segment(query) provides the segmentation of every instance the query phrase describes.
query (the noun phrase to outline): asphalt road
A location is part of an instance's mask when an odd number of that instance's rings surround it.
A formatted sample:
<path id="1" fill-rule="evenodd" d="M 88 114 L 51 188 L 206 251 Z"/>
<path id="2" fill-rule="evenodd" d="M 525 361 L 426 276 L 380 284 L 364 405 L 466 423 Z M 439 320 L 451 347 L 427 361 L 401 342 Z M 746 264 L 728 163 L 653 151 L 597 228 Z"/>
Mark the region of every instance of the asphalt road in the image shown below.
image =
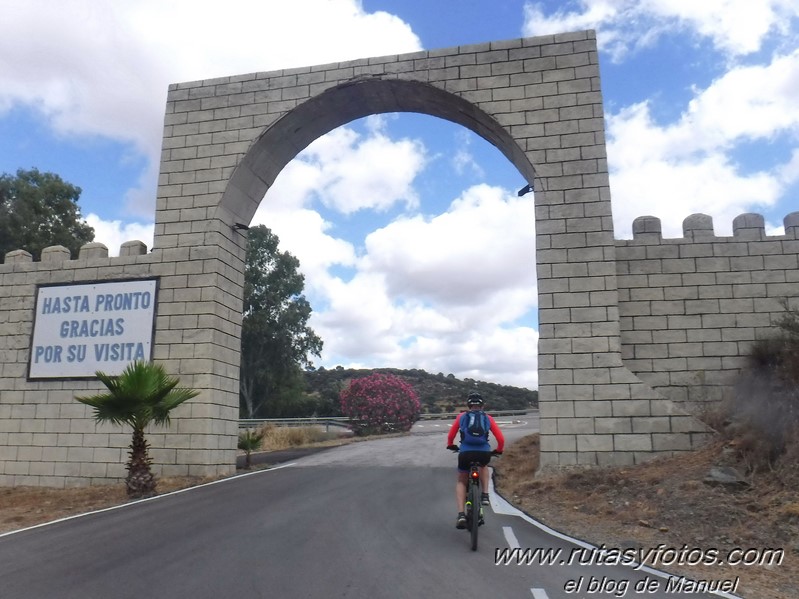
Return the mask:
<path id="1" fill-rule="evenodd" d="M 454 456 L 445 450 L 444 430 L 416 430 L 412 436 L 357 443 L 303 457 L 278 467 L 181 492 L 0 537 L 0 599 L 253 598 L 411 598 L 427 597 L 556 599 L 606 597 L 699 597 L 689 593 L 635 593 L 634 584 L 654 575 L 627 568 L 571 565 L 495 565 L 495 550 L 509 547 L 562 549 L 564 558 L 577 546 L 547 534 L 524 518 L 501 513 L 507 506 L 495 495 L 481 532 L 478 552 L 469 550 L 468 533 L 454 529 Z M 508 438 L 524 435 L 534 427 L 534 421 L 503 424 Z M 591 581 L 616 580 L 609 593 L 591 592 Z M 582 587 L 573 593 L 563 590 L 570 580 Z"/>

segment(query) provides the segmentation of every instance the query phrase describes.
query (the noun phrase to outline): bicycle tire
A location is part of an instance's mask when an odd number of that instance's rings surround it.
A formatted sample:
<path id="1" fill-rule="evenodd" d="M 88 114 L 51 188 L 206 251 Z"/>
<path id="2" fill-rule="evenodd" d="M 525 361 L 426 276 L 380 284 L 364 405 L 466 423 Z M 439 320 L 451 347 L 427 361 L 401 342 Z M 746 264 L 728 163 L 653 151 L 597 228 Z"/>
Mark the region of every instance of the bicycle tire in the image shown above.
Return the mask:
<path id="1" fill-rule="evenodd" d="M 481 505 L 480 488 L 479 484 L 472 482 L 470 486 L 471 515 L 470 517 L 471 551 L 476 551 L 478 543 L 478 533 Z"/>

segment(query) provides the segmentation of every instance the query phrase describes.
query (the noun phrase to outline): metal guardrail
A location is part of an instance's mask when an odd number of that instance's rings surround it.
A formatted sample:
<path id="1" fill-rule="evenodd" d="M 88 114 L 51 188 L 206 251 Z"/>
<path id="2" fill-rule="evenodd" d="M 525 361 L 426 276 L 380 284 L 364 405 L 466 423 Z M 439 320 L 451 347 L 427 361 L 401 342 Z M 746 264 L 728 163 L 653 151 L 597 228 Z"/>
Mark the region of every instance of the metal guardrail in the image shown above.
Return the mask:
<path id="1" fill-rule="evenodd" d="M 268 424 L 284 427 L 319 426 L 324 426 L 327 433 L 331 426 L 349 429 L 351 428 L 351 420 L 347 417 L 308 417 L 304 418 L 251 419 L 239 419 L 239 429 L 246 429 L 259 427 Z M 448 413 L 430 414 L 426 413 L 419 416 L 419 420 L 429 420 L 452 419 L 462 412 Z M 489 410 L 488 413 L 493 416 L 501 416 L 524 415 L 533 410 L 515 410 L 493 411 Z"/>
<path id="2" fill-rule="evenodd" d="M 331 426 L 350 429 L 350 419 L 347 417 L 308 417 L 306 418 L 289 418 L 267 419 L 239 419 L 239 430 L 243 429 L 256 428 L 265 425 L 270 424 L 281 427 L 293 427 L 314 426 L 325 425 L 325 432 L 329 432 Z"/>
<path id="3" fill-rule="evenodd" d="M 487 410 L 486 413 L 492 416 L 500 416 L 523 415 L 535 410 L 531 409 L 517 410 Z M 428 420 L 451 419 L 457 416 L 465 410 L 461 410 L 461 411 L 449 413 L 429 414 L 421 414 L 419 420 Z"/>

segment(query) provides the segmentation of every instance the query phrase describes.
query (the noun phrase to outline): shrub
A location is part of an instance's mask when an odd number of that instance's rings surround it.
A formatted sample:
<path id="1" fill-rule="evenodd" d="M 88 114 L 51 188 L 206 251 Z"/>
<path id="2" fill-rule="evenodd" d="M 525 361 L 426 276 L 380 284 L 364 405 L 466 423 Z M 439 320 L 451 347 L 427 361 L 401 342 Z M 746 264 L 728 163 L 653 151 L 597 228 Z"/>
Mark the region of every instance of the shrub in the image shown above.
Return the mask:
<path id="1" fill-rule="evenodd" d="M 785 455 L 794 453 L 792 446 L 799 444 L 797 433 L 799 429 L 799 312 L 784 301 L 785 314 L 776 322 L 777 332 L 754 343 L 750 349 L 748 367 L 742 374 L 734 394 L 727 418 L 729 422 L 728 435 L 734 437 L 740 453 L 752 471 L 773 467 Z"/>
<path id="2" fill-rule="evenodd" d="M 378 434 L 398 431 L 407 432 L 418 418 L 420 411 L 420 402 L 416 393 L 410 385 L 398 377 L 388 374 L 376 373 L 365 377 L 352 380 L 347 388 L 340 393 L 341 412 L 353 421 L 353 430 L 357 435 Z"/>
<path id="3" fill-rule="evenodd" d="M 252 429 L 248 429 L 239 433 L 238 445 L 238 449 L 245 451 L 245 469 L 251 469 L 251 453 L 261 448 L 265 432 Z"/>

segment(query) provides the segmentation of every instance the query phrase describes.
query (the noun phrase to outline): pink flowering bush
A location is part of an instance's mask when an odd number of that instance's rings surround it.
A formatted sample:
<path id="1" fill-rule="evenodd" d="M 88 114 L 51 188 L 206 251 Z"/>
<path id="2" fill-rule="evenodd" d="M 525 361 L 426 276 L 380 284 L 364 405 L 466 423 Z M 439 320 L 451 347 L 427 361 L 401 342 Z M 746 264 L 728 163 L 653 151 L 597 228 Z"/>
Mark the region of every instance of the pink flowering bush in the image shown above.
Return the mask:
<path id="1" fill-rule="evenodd" d="M 409 430 L 420 414 L 420 401 L 414 389 L 407 383 L 398 377 L 388 374 L 375 373 L 362 378 L 353 379 L 340 395 L 340 402 L 342 413 L 353 421 L 353 429 L 356 434 L 365 435 Z"/>

